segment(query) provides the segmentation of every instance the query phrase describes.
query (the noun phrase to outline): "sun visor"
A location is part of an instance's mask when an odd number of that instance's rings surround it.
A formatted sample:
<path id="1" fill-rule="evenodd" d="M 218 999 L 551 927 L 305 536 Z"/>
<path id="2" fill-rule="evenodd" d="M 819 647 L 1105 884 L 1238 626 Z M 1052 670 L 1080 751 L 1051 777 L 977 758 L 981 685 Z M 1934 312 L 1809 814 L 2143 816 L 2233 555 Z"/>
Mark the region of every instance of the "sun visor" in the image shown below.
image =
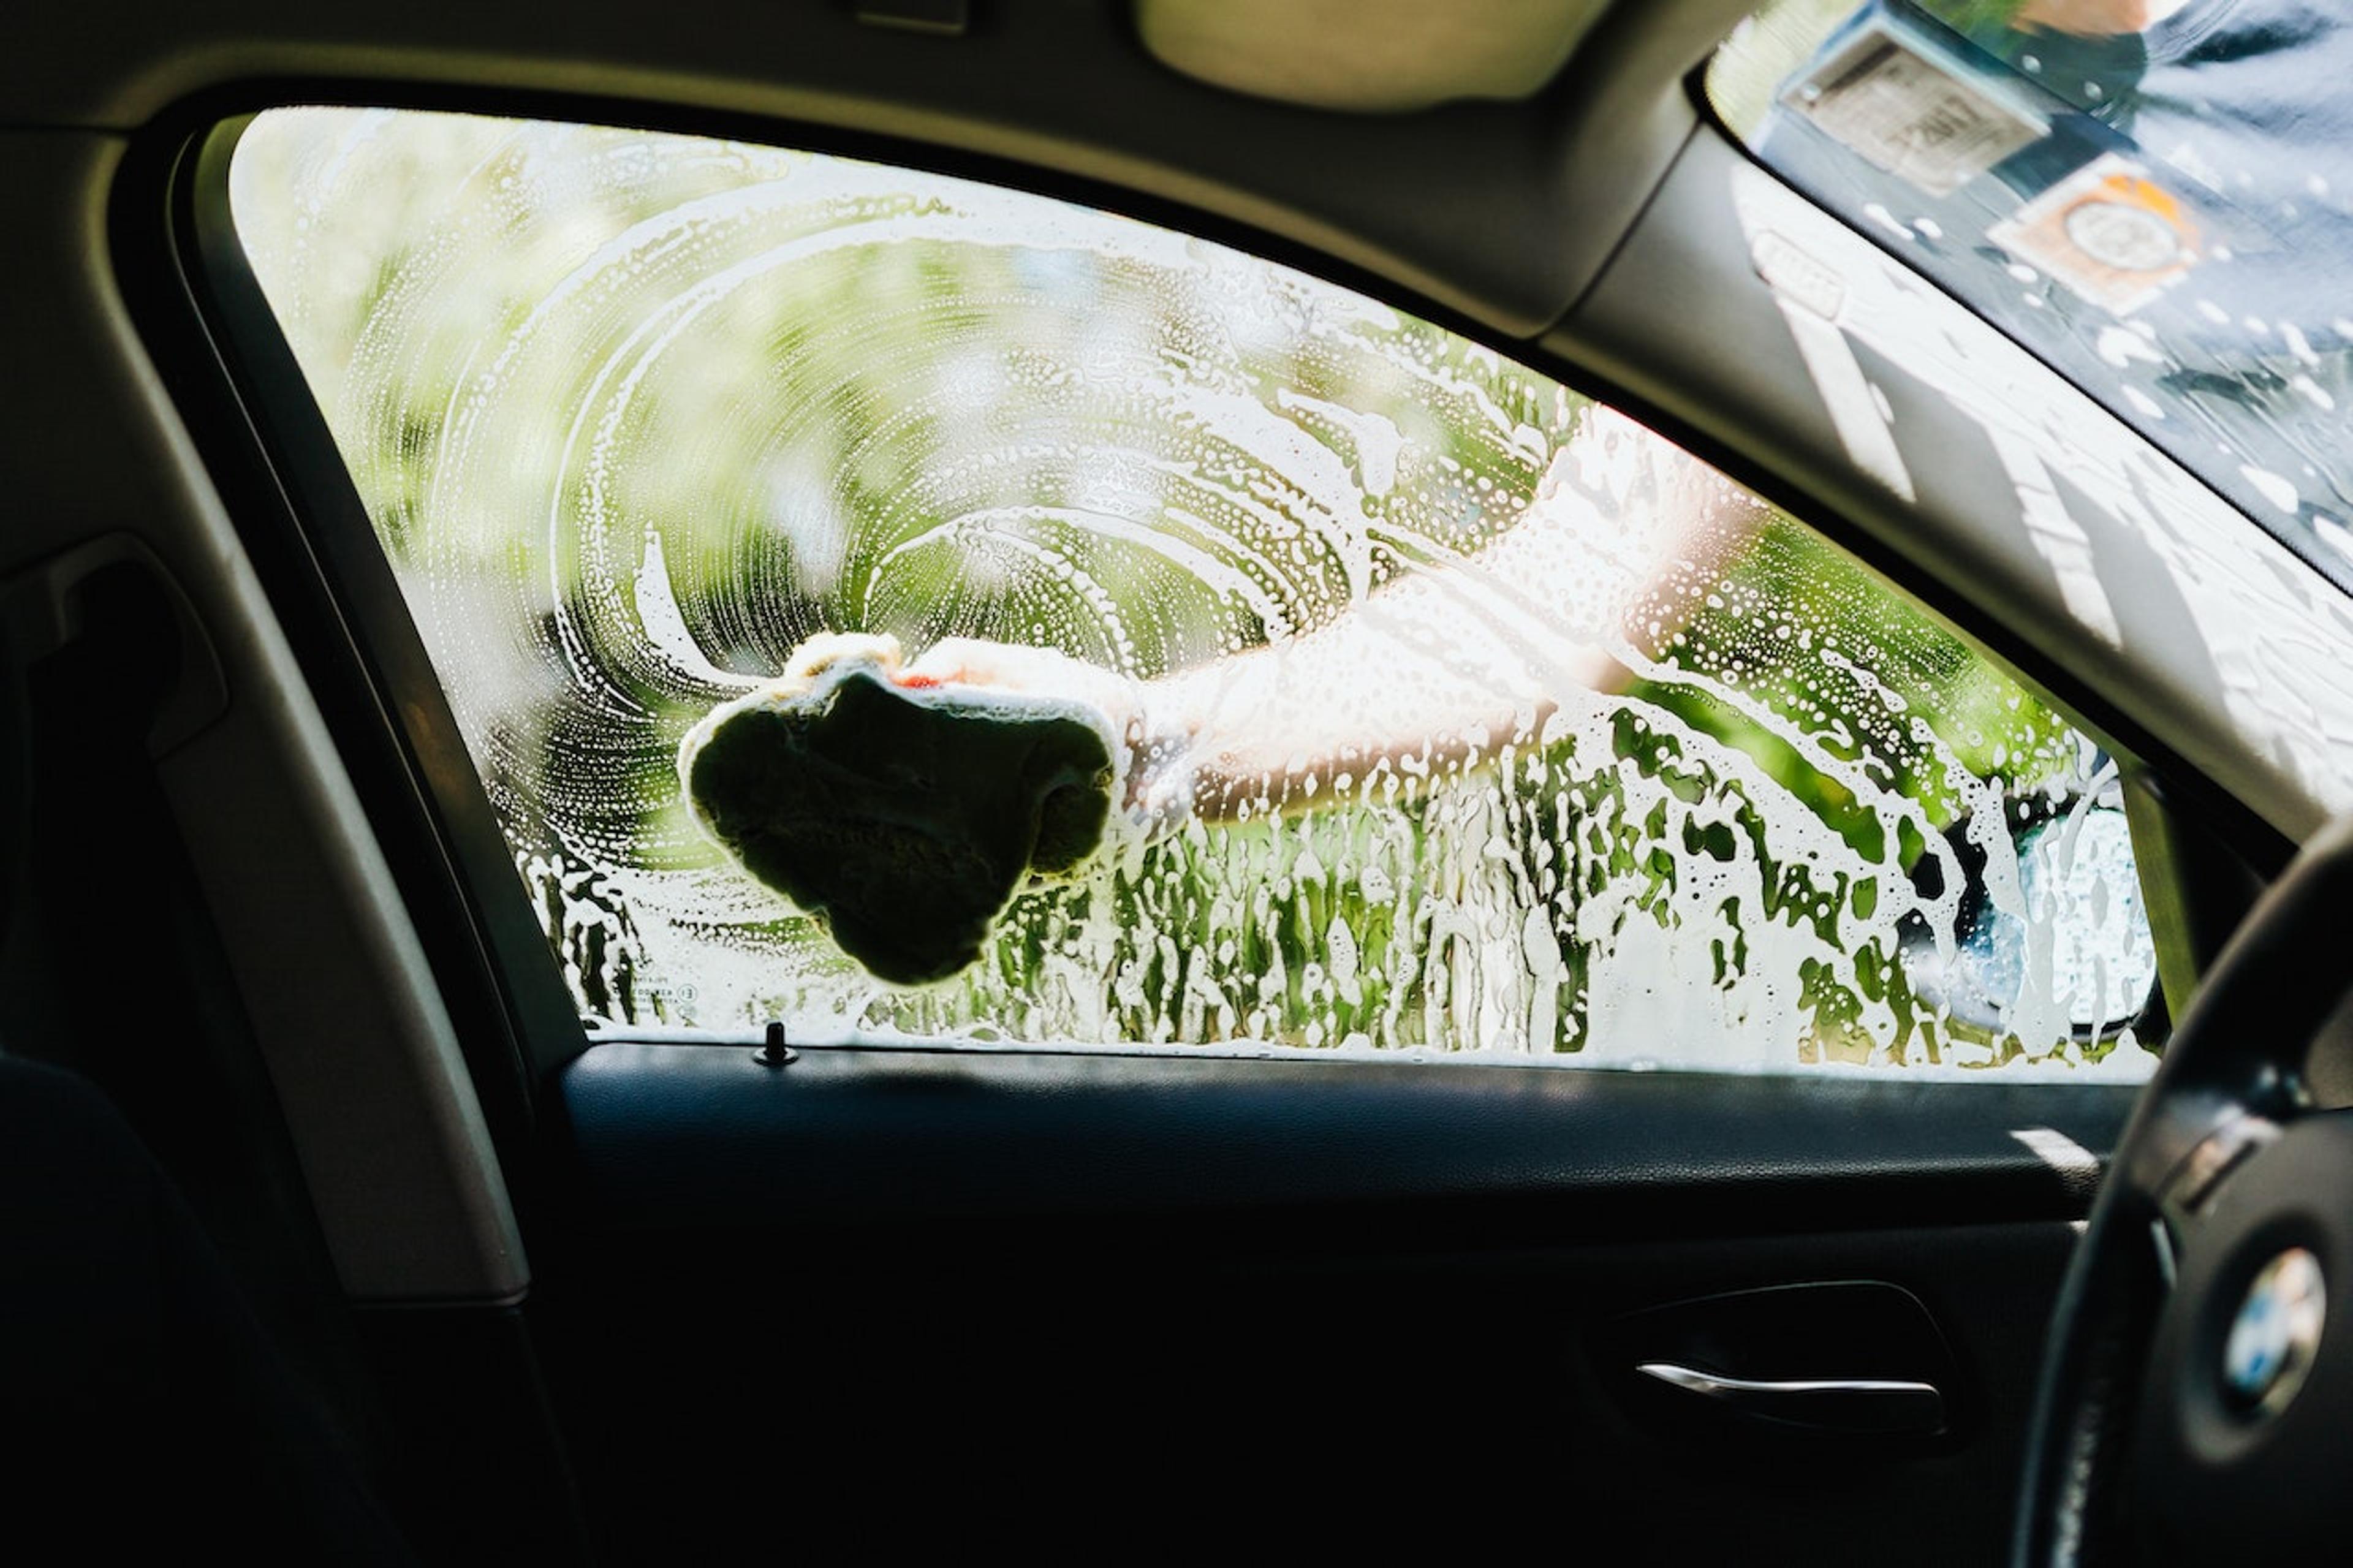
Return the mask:
<path id="1" fill-rule="evenodd" d="M 1166 66 L 1201 81 L 1252 96 L 1328 109 L 1366 112 L 1407 112 L 1461 99 L 1516 100 L 1530 96 L 1554 77 L 1607 5 L 1608 0 L 1136 0 L 1137 26 L 1145 47 Z"/>

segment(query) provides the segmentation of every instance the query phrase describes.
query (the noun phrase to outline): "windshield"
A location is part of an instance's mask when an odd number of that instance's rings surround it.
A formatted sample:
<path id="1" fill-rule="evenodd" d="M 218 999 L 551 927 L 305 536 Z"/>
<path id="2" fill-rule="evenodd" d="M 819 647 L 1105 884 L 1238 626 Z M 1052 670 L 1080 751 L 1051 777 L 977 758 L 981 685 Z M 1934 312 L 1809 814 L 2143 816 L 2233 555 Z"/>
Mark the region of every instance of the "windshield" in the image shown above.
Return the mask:
<path id="1" fill-rule="evenodd" d="M 2353 13 L 2295 0 L 1785 0 L 1753 16 L 1720 52 L 1707 80 L 1716 109 L 1771 167 L 1929 275 L 2190 468 L 2341 587 L 2353 587 L 2353 303 L 2342 278 L 2353 257 L 2353 98 L 2342 87 L 2353 65 Z"/>

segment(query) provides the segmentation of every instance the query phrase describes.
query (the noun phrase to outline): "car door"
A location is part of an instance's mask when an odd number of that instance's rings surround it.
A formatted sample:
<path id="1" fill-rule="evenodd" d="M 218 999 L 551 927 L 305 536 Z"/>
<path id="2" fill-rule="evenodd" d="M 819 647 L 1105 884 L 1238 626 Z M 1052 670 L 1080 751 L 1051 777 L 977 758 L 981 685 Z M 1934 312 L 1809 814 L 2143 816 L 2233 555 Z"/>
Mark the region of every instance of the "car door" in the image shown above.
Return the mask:
<path id="1" fill-rule="evenodd" d="M 2092 1184 L 2161 1026 L 2123 800 L 2150 778 L 1797 521 L 1709 478 L 1704 522 L 1662 521 L 1695 465 L 1604 405 L 1343 290 L 1178 236 L 905 168 L 590 127 L 319 110 L 261 116 L 207 152 L 229 204 L 206 281 L 241 326 L 257 417 L 318 484 L 297 501 L 419 752 L 457 759 L 432 791 L 491 962 L 517 990 L 563 977 L 565 1021 L 522 1041 L 545 1128 L 525 1157 L 543 1205 L 527 1316 L 595 1535 L 633 1560 L 733 1553 L 775 1526 L 913 1540 L 1277 1526 L 1350 1536 L 1423 1525 L 1496 1546 L 1567 1517 L 1663 1559 L 1735 1552 L 1982 1560 L 2001 1540 L 2042 1320 Z M 1406 626 L 1347 646 L 1352 674 L 1464 700 L 1519 691 L 1528 640 L 1567 624 L 1638 673 L 1577 671 L 1510 742 L 1454 761 L 1448 731 L 1345 769 L 1282 764 L 1230 816 L 1210 806 L 1108 878 L 1017 899 L 978 972 L 913 993 L 875 984 L 681 823 L 679 736 L 698 711 L 790 660 L 801 633 L 976 634 L 1141 677 L 1314 646 L 1368 605 Z M 1319 705 L 1369 700 L 1330 683 L 1198 722 L 1302 748 Z M 2076 888 L 1995 907 L 2000 875 L 2034 879 L 2036 834 L 2070 843 Z M 1434 635 L 1472 651 L 1477 679 L 1445 684 L 1411 658 Z M 1552 527 L 1577 531 L 1566 573 L 1514 550 Z M 1652 626 L 1577 601 L 1617 573 Z M 2038 979 L 1991 981 L 2002 941 L 2042 954 Z M 1354 550 L 1389 558 L 1378 588 L 1347 579 Z"/>
<path id="2" fill-rule="evenodd" d="M 290 153 L 365 160 L 488 136 L 431 211 L 404 210 L 364 181 L 343 189 L 375 243 L 314 274 L 233 207 L 241 160 L 259 155 L 253 126 L 152 142 L 118 177 L 109 161 L 25 156 L 19 177 L 65 210 L 111 189 L 119 264 L 142 350 L 165 370 L 225 513 L 206 552 L 165 551 L 200 643 L 226 671 L 227 725 L 158 764 L 248 1007 L 279 1040 L 309 1028 L 427 1038 L 372 1080 L 265 1054 L 342 1292 L 359 1303 L 390 1482 L 407 1522 L 454 1555 L 570 1541 L 628 1561 L 734 1556 L 849 1531 L 876 1542 L 1169 1539 L 1249 1526 L 1323 1542 L 1446 1531 L 1486 1551 L 1549 1531 L 1637 1556 L 1982 1559 L 2000 1548 L 2042 1326 L 2098 1163 L 2131 1103 L 2133 1054 L 2158 1042 L 2161 1021 L 2103 1000 L 2031 1039 L 1947 1010 L 1936 1032 L 1892 1019 L 1887 987 L 1808 978 L 1841 945 L 1835 920 L 1762 989 L 1803 996 L 1777 1030 L 1668 1001 L 1750 973 L 1736 922 L 1711 943 L 1654 951 L 1591 1027 L 1602 943 L 1570 930 L 1545 961 L 1565 966 L 1542 1027 L 1530 1024 L 1531 908 L 1558 912 L 1515 856 L 1563 858 L 1592 823 L 1620 826 L 1595 854 L 1616 906 L 1668 931 L 1622 879 L 1681 889 L 1766 824 L 1749 873 L 1785 865 L 1771 823 L 1816 837 L 1842 805 L 1729 656 L 1593 689 L 1606 763 L 1498 793 L 1493 762 L 1464 769 L 1450 840 L 1385 865 L 1389 899 L 1416 905 L 1389 971 L 1365 962 L 1371 900 L 1304 801 L 1195 878 L 1291 921 L 1255 952 L 1215 914 L 1196 946 L 1236 1016 L 1190 1024 L 1142 963 L 1147 1004 L 1094 1008 L 1092 1029 L 1001 988 L 792 1016 L 785 1045 L 759 1057 L 761 983 L 679 962 L 698 940 L 707 957 L 743 933 L 700 932 L 617 870 L 727 887 L 724 861 L 677 831 L 673 792 L 633 804 L 628 831 L 581 833 L 549 814 L 612 785 L 548 736 L 474 704 L 596 665 L 576 633 L 620 585 L 643 650 L 695 648 L 725 675 L 769 674 L 755 637 L 714 651 L 710 602 L 649 569 L 642 528 L 599 566 L 594 512 L 639 475 L 568 488 L 545 597 L 469 589 L 431 531 L 459 514 L 536 522 L 535 437 L 564 449 L 601 364 L 559 396 L 543 379 L 469 430 L 465 387 L 499 370 L 501 334 L 568 302 L 637 342 L 679 324 L 660 310 L 601 313 L 638 260 L 689 266 L 674 304 L 747 258 L 691 270 L 711 232 L 782 190 L 898 219 L 973 226 L 1007 268 L 972 299 L 912 268 L 911 322 L 870 278 L 799 306 L 807 330 L 888 349 L 934 351 L 997 302 L 997 337 L 948 413 L 985 426 L 993 397 L 1124 363 L 1071 303 L 1071 256 L 1093 257 L 1131 292 L 1208 280 L 1169 313 L 1199 331 L 1187 396 L 1241 395 L 1217 380 L 1219 352 L 1314 366 L 1317 332 L 1404 334 L 1377 378 L 1246 388 L 1254 427 L 1344 492 L 1383 501 L 1376 414 L 1482 399 L 1514 416 L 1479 461 L 1403 427 L 1397 450 L 1465 530 L 1452 554 L 1472 561 L 1531 505 L 1555 457 L 1606 423 L 1620 446 L 1656 454 L 1656 439 L 1567 385 L 1618 383 L 1616 402 L 1698 443 L 1790 510 L 1758 507 L 1777 580 L 1815 592 L 1736 617 L 1788 625 L 1791 653 L 1936 725 L 1945 688 L 1909 689 L 1819 638 L 1959 672 L 2050 748 L 2045 816 L 2009 797 L 2007 760 L 1953 788 L 1977 792 L 1981 851 L 2021 864 L 2021 841 L 2050 823 L 2126 810 L 2139 865 L 2105 887 L 2214 888 L 2187 901 L 2223 925 L 2233 860 L 2279 848 L 2225 784 L 2179 760 L 2195 713 L 2141 710 L 2126 664 L 2073 671 L 2063 621 L 2041 643 L 1939 584 L 1935 563 L 1887 542 L 1906 515 L 1866 500 L 1802 376 L 1745 408 L 1721 384 L 1679 374 L 1700 328 L 1658 324 L 1652 358 L 1623 339 L 1659 298 L 1657 273 L 1621 260 L 1609 288 L 1631 301 L 1571 320 L 1549 344 L 1488 346 L 1196 238 L 1050 212 L 919 172 L 779 153 L 764 142 L 650 142 L 573 123 L 451 127 L 439 116 L 315 119 Z M 479 338 L 435 310 L 447 266 L 550 243 L 618 247 L 617 270 L 483 305 Z M 1971 816 L 1948 798 L 1870 896 L 1942 920 L 1964 948 Z M 731 420 L 786 418 L 842 394 L 765 384 L 679 402 L 654 445 L 724 453 Z M 1172 584 L 1133 565 L 1055 635 L 1101 634 L 1114 613 L 1178 600 L 1217 606 L 1198 571 Z M 1502 995 L 1489 969 L 1429 964 L 1451 900 L 1454 919 L 1517 916 Z M 766 961 L 844 972 L 807 924 L 761 908 Z M 1134 916 L 1049 933 L 1100 967 L 1135 963 Z M 724 581 L 727 537 L 663 532 L 656 566 Z M 2172 903 L 2147 949 L 2186 986 L 2203 929 Z M 1915 743 L 1848 744 L 1917 814 Z M 1898 422 L 1916 468 L 1950 415 L 1907 401 Z M 1640 237 L 1705 266 L 1673 199 Z M 926 480 L 888 453 L 865 482 L 885 509 Z M 686 171 L 693 191 L 628 205 L 639 165 Z M 1472 830 L 1516 802 L 1553 812 L 1517 838 Z M 1672 197 L 1714 179 L 1726 147 L 1696 143 Z M 1318 493 L 1280 462 L 1226 491 Z M 1227 652 L 1211 633 L 1168 631 L 1153 658 Z M 1967 472 L 1919 505 L 1965 513 L 1984 490 Z M 289 246 L 351 209 L 286 207 Z M 1888 578 L 2000 648 L 2006 663 L 1921 611 Z M 798 504 L 792 442 L 760 479 Z M 632 437 L 631 417 L 582 426 L 580 451 Z M 803 600 L 822 531 L 790 542 Z M 855 451 L 906 411 L 826 438 Z M 87 258 L 36 255 L 87 293 Z M 449 385 L 416 373 L 435 352 L 468 370 Z M 1344 1015 L 1335 928 L 1359 973 Z M 1366 1010 L 1374 978 L 1397 979 L 1394 1011 Z M 1750 452 L 1796 430 L 1777 475 Z M 500 192 L 603 199 L 587 213 Z M 1880 959 L 1897 963 L 1907 935 L 1891 917 Z"/>

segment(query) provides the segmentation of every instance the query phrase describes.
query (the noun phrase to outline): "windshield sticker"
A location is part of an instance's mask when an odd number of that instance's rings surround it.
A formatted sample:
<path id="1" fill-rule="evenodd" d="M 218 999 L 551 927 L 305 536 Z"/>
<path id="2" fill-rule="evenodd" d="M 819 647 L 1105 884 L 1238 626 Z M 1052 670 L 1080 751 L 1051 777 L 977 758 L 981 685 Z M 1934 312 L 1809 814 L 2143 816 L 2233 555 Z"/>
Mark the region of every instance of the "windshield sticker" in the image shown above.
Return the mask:
<path id="1" fill-rule="evenodd" d="M 1896 174 L 1932 195 L 1944 196 L 2048 133 L 2042 119 L 1952 72 L 1882 27 L 1873 26 L 1791 85 L 1782 100 L 1830 136 L 1879 168 Z"/>
<path id="2" fill-rule="evenodd" d="M 2084 298 L 2121 317 L 2143 308 L 2189 273 L 2200 259 L 2200 228 L 2179 200 L 2149 180 L 2139 167 L 2110 153 L 2082 168 L 1988 231 L 1988 238 L 2020 261 L 2043 270 Z"/>

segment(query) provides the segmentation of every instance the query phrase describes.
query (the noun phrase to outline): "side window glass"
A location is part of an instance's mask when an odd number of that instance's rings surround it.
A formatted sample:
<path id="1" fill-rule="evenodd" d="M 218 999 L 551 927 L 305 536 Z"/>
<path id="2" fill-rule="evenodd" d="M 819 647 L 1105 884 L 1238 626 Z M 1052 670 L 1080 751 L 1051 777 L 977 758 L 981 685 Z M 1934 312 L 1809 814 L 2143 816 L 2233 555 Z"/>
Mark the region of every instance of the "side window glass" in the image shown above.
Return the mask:
<path id="1" fill-rule="evenodd" d="M 2134 1028 L 2156 974 L 2111 758 L 1961 639 L 1819 536 L 1627 418 L 1483 348 L 1366 298 L 1195 238 L 1037 196 L 828 156 L 617 130 L 387 110 L 280 110 L 250 125 L 231 165 L 237 230 L 351 469 L 568 984 L 590 1019 L 739 1032 L 781 1018 L 797 1037 L 1459 1057 L 1572 1065 L 2144 1074 L 2155 1059 Z"/>

